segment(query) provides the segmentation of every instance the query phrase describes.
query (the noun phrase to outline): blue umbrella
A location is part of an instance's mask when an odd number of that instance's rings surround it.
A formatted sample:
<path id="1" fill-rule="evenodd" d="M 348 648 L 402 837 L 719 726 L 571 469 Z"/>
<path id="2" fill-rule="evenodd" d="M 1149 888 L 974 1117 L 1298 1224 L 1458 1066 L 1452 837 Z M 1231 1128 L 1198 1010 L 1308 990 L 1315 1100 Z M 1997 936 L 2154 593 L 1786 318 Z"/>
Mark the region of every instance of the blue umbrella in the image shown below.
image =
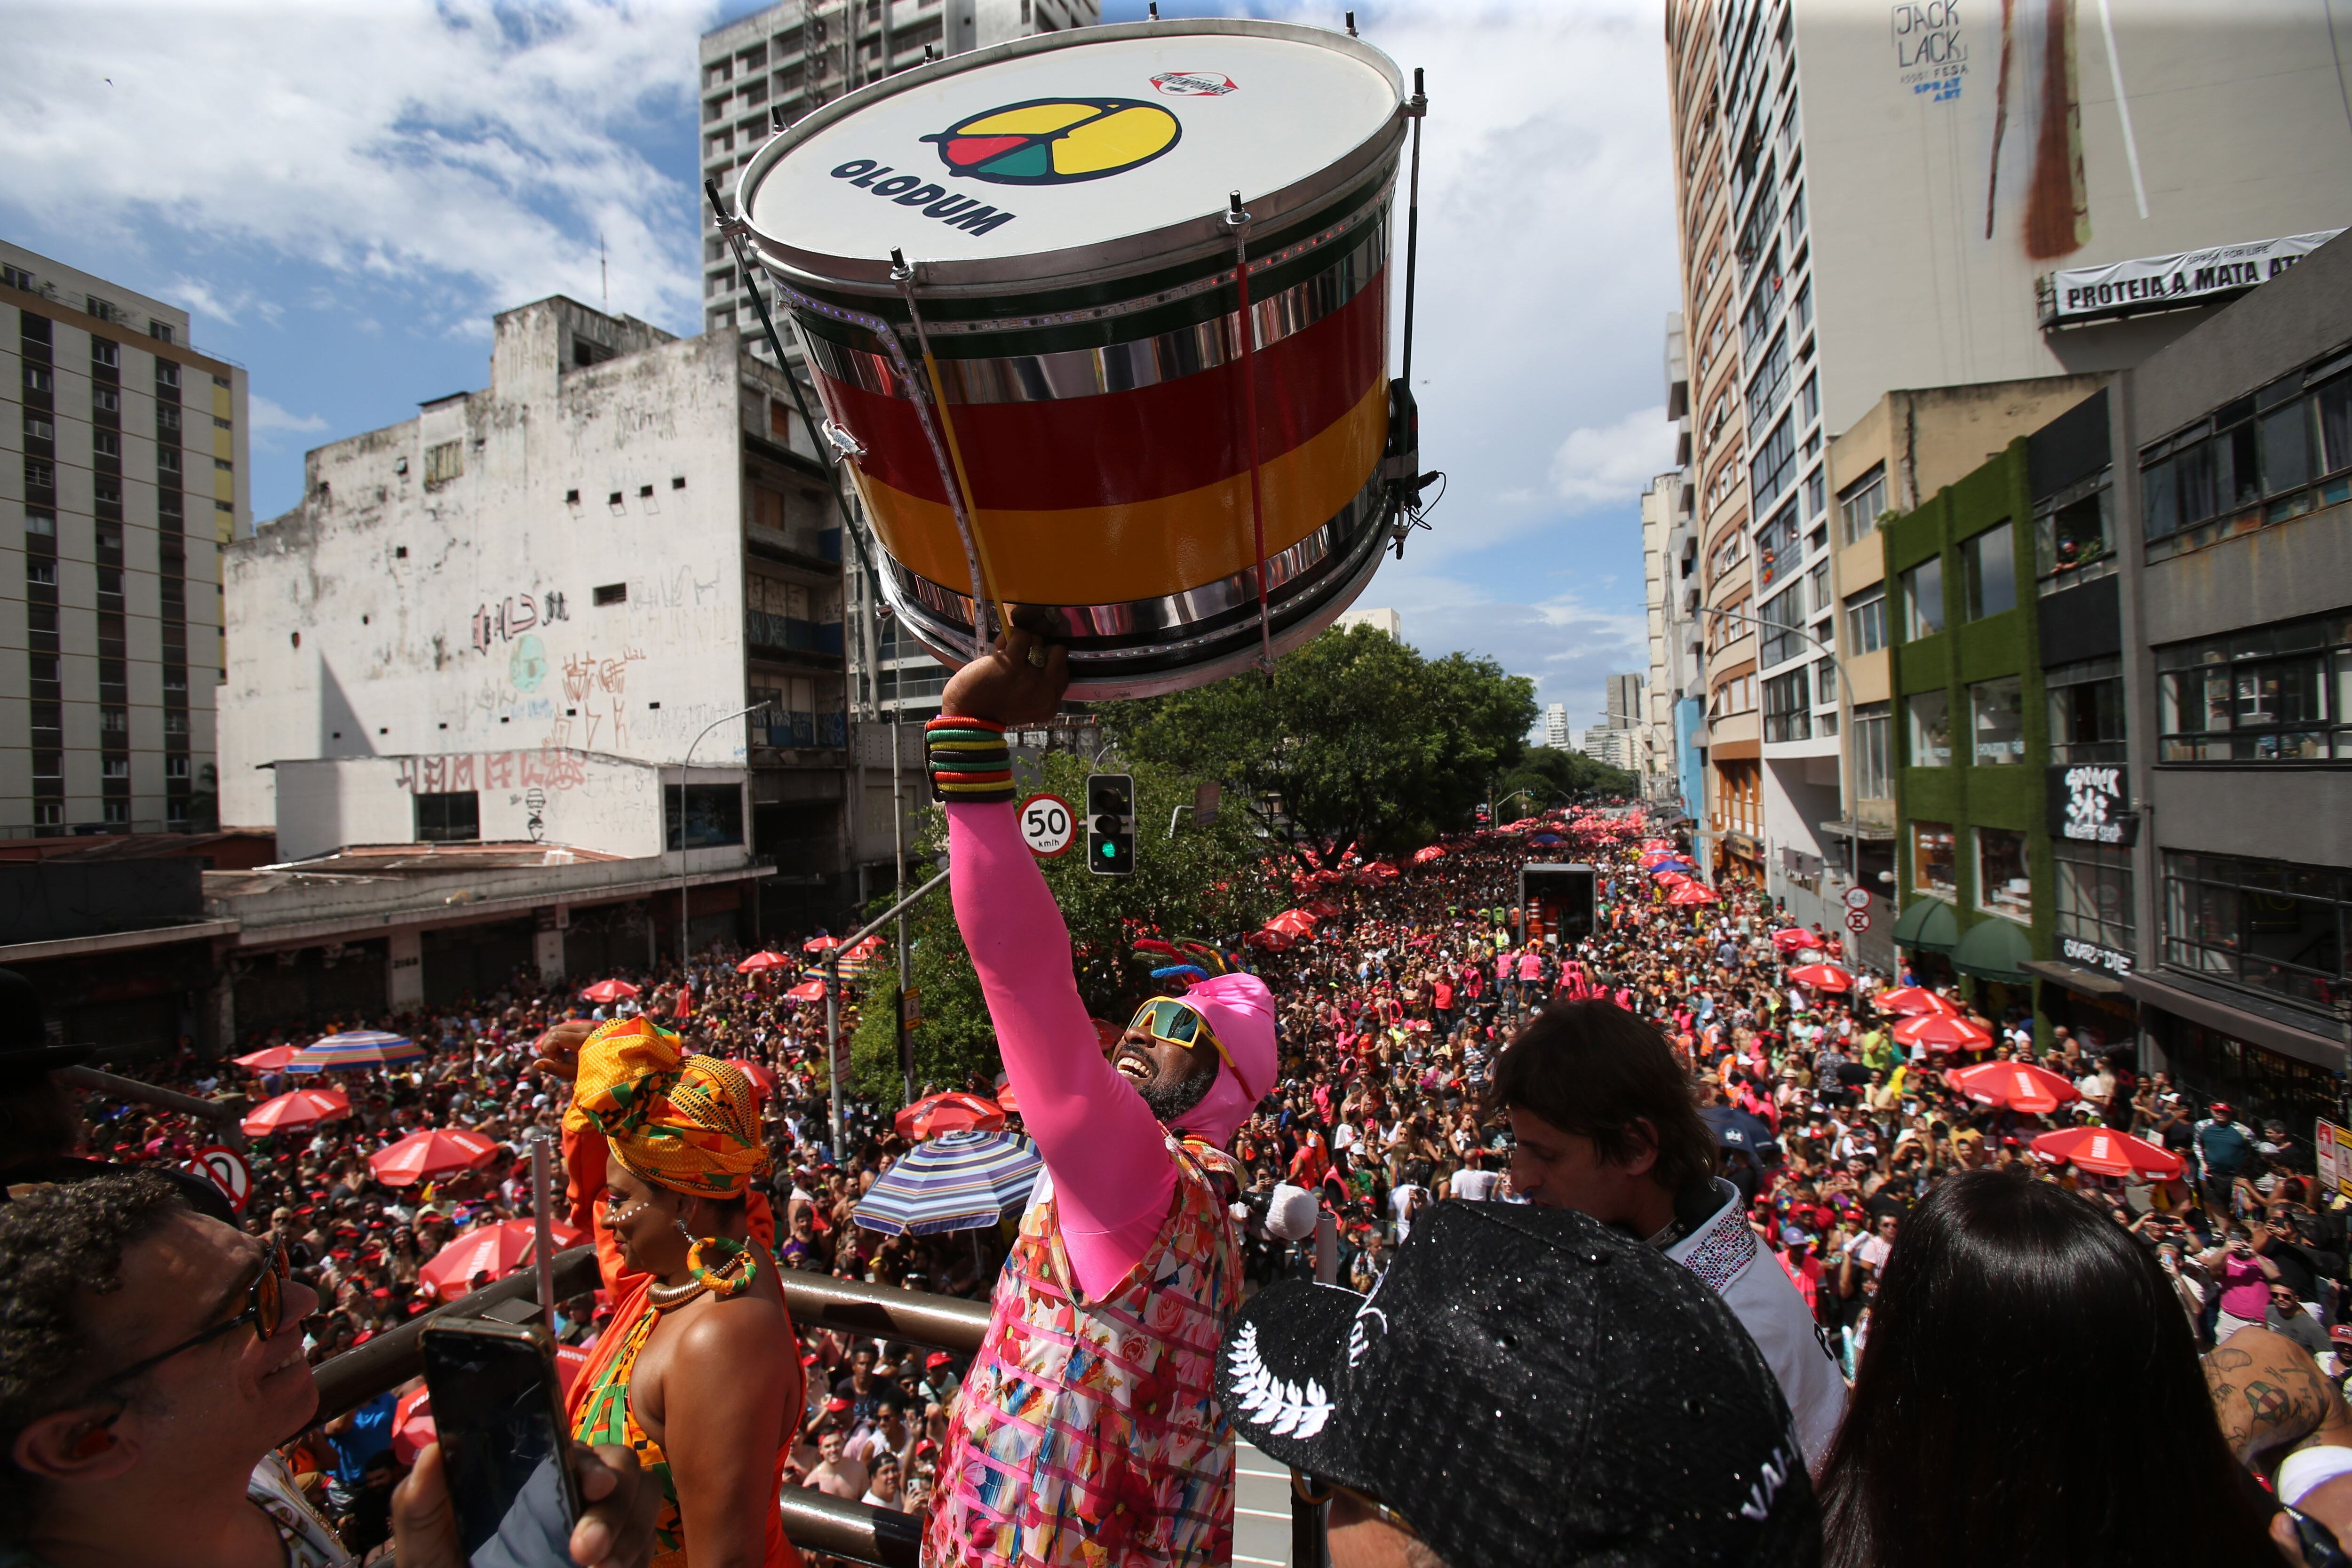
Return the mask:
<path id="1" fill-rule="evenodd" d="M 967 1131 L 950 1132 L 922 1142 L 898 1162 L 871 1187 L 852 1214 L 856 1225 L 889 1235 L 928 1235 L 980 1228 L 997 1223 L 1006 1209 L 1026 1205 L 1044 1163 L 1030 1141 L 1006 1132 Z"/>
<path id="2" fill-rule="evenodd" d="M 1532 846 L 1558 845 L 1566 843 L 1566 839 L 1558 834 L 1546 832 L 1536 835 L 1528 841 Z"/>
<path id="3" fill-rule="evenodd" d="M 1668 872 L 1677 872 L 1686 876 L 1695 874 L 1697 868 L 1694 863 L 1685 859 L 1672 859 L 1660 862 L 1650 868 L 1649 874 L 1654 878 Z"/>
<path id="4" fill-rule="evenodd" d="M 1748 1153 L 1764 1166 L 1779 1161 L 1782 1152 L 1769 1125 L 1759 1117 L 1734 1107 L 1703 1107 L 1698 1113 L 1713 1133 L 1719 1149 Z"/>
<path id="5" fill-rule="evenodd" d="M 313 1073 L 320 1071 L 375 1067 L 419 1059 L 426 1053 L 407 1037 L 379 1031 L 352 1031 L 323 1037 L 296 1054 L 286 1069 L 293 1073 Z"/>

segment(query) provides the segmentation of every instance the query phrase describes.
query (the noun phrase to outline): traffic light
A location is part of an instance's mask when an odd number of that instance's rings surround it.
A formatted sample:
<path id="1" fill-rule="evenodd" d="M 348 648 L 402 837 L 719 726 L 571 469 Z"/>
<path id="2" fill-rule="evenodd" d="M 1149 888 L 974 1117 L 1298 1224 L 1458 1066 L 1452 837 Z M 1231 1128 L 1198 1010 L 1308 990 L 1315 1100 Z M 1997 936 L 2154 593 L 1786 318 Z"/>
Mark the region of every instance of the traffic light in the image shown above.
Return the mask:
<path id="1" fill-rule="evenodd" d="M 1120 773 L 1090 774 L 1087 783 L 1087 862 L 1090 872 L 1105 875 L 1132 875 L 1135 867 L 1134 790 L 1131 775 Z"/>

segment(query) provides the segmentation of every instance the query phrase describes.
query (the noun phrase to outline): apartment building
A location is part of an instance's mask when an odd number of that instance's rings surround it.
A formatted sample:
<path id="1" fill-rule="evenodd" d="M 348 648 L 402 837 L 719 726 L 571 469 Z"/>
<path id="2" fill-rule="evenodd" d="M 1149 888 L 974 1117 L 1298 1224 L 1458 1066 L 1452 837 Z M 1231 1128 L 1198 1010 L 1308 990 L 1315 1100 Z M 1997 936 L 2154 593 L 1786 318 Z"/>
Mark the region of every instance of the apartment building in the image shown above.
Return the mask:
<path id="1" fill-rule="evenodd" d="M 215 691 L 225 663 L 219 552 L 250 524 L 247 378 L 242 368 L 194 349 L 186 310 L 3 241 L 0 245 L 0 447 L 13 448 L 0 462 L 0 837 L 204 831 L 218 826 L 215 725 Z"/>
<path id="2" fill-rule="evenodd" d="M 1642 716 L 1644 798 L 1670 817 L 1696 817 L 1704 797 L 1687 787 L 1696 777 L 1696 760 L 1694 728 L 1701 674 L 1698 629 L 1687 598 L 1690 558 L 1682 547 L 1688 535 L 1686 514 L 1680 510 L 1684 471 L 1677 469 L 1655 476 L 1641 496 L 1649 662 L 1648 679 L 1638 708 Z"/>
<path id="3" fill-rule="evenodd" d="M 1781 897 L 1840 851 L 1821 823 L 1855 821 L 1842 708 L 1852 682 L 1842 637 L 1843 503 L 1867 487 L 1867 462 L 1837 482 L 1826 449 L 1896 389 L 1964 387 L 2103 374 L 2137 363 L 2323 241 L 2352 211 L 2352 130 L 2339 86 L 2348 66 L 2323 16 L 2282 0 L 2188 12 L 2126 7 L 2089 13 L 2055 0 L 1998 8 L 1897 7 L 1890 16 L 1814 0 L 1675 0 L 1665 21 L 1690 351 L 1697 561 L 1707 637 L 1709 823 L 1716 859 L 1748 868 Z"/>

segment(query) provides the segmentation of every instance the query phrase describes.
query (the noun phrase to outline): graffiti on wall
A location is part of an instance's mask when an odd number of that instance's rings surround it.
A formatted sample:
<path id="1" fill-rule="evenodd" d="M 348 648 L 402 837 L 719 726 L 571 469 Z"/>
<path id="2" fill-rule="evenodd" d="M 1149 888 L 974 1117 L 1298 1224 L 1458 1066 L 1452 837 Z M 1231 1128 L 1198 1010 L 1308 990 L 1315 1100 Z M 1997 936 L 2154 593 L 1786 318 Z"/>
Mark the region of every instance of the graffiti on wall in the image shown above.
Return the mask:
<path id="1" fill-rule="evenodd" d="M 471 616 L 469 637 L 472 647 L 487 656 L 495 644 L 515 641 L 538 626 L 569 620 L 565 595 L 560 591 L 551 591 L 536 598 L 528 593 L 507 595 L 495 605 L 484 604 Z"/>
<path id="2" fill-rule="evenodd" d="M 548 749 L 401 758 L 398 763 L 399 785 L 412 795 L 456 793 L 472 790 L 566 791 L 585 782 L 585 765 L 575 752 Z"/>
<path id="3" fill-rule="evenodd" d="M 565 656 L 562 676 L 568 717 L 553 727 L 550 744 L 569 744 L 574 731 L 570 714 L 577 713 L 580 747 L 596 751 L 600 735 L 605 738 L 607 750 L 625 750 L 629 742 L 629 721 L 626 691 L 628 666 L 646 658 L 642 651 L 625 647 L 617 657 L 601 658 L 593 652 Z"/>

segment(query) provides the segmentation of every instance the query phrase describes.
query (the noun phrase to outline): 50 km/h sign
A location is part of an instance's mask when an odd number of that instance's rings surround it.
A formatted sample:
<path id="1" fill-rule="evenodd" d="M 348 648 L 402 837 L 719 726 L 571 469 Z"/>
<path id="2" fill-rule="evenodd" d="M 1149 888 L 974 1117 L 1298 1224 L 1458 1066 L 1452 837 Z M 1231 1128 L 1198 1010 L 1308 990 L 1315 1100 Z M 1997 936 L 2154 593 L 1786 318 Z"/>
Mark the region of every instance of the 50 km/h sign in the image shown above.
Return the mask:
<path id="1" fill-rule="evenodd" d="M 1075 840 L 1076 816 L 1068 803 L 1051 794 L 1038 794 L 1021 803 L 1017 816 L 1023 837 L 1029 849 L 1041 859 L 1063 855 Z"/>

